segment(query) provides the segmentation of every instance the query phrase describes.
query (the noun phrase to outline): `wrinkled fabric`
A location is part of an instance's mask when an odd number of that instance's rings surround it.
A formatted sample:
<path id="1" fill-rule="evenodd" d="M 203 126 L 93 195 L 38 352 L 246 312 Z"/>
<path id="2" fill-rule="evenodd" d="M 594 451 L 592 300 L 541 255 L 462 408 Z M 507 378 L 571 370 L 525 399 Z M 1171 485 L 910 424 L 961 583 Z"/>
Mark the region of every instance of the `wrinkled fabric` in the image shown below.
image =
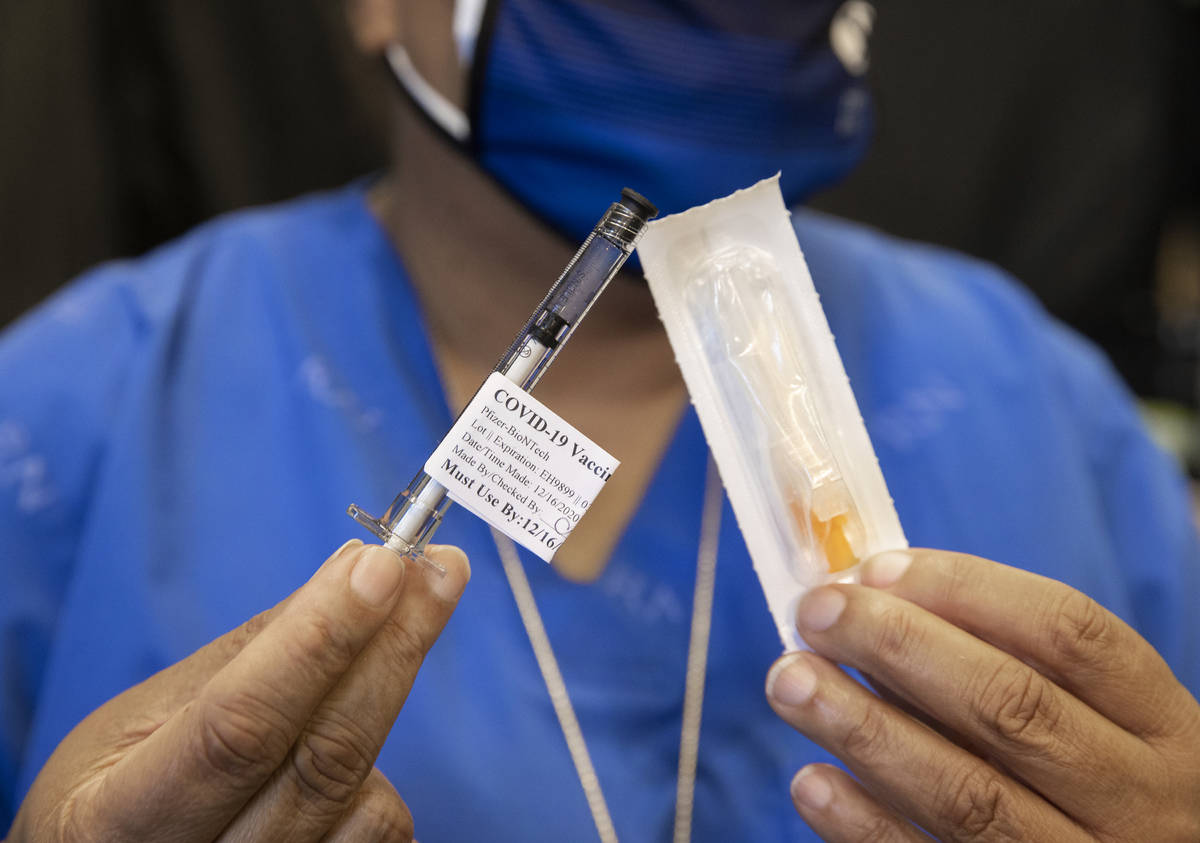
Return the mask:
<path id="1" fill-rule="evenodd" d="M 303 583 L 326 556 L 360 530 L 343 513 L 351 500 L 381 510 L 427 455 L 451 421 L 418 307 L 403 268 L 366 206 L 361 186 L 340 192 L 219 220 L 139 260 L 107 265 L 86 275 L 0 338 L 0 829 L 59 740 L 93 708 L 282 598 Z M 1194 692 L 1200 687 L 1199 622 L 1186 606 L 1197 592 L 1198 550 L 1181 479 L 1143 434 L 1128 397 L 1100 355 L 1053 321 L 996 271 L 966 258 L 892 239 L 797 209 L 796 227 L 908 536 L 913 543 L 972 552 L 1064 580 L 1099 599 L 1146 635 Z M 428 658 L 377 764 L 409 803 L 421 841 L 586 839 L 594 833 L 590 815 L 487 530 L 470 515 L 454 509 L 437 537 L 463 546 L 473 561 L 473 579 L 447 629 Z M 706 450 L 698 422 L 689 411 L 604 574 L 590 586 L 570 583 L 531 556 L 524 561 L 622 839 L 669 840 Z M 790 805 L 787 782 L 799 765 L 828 757 L 775 717 L 764 700 L 762 680 L 781 647 L 729 508 L 722 527 L 696 798 L 696 840 L 814 840 Z"/>

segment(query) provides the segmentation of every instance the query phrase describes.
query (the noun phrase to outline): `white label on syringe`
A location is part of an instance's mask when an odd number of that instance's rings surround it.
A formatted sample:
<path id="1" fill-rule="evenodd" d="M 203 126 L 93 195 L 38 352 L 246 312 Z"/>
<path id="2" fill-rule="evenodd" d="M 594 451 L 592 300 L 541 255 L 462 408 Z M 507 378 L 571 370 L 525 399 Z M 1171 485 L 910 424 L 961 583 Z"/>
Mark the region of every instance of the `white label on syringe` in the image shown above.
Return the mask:
<path id="1" fill-rule="evenodd" d="M 618 466 L 617 460 L 502 374 L 492 373 L 424 465 L 425 472 L 443 485 L 452 499 L 548 563 Z"/>

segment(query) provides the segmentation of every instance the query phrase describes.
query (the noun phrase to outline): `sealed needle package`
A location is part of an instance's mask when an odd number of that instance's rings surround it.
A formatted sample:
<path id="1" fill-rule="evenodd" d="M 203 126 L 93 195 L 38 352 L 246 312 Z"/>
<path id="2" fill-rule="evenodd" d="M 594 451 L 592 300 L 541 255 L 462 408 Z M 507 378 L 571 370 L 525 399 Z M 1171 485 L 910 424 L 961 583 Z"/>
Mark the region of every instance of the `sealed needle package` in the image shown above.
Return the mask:
<path id="1" fill-rule="evenodd" d="M 729 496 L 781 638 L 788 649 L 802 647 L 794 622 L 795 604 L 806 591 L 825 582 L 856 580 L 858 563 L 879 551 L 906 546 L 906 541 L 780 193 L 777 176 L 732 195 L 649 224 L 638 249 L 643 268 Z"/>

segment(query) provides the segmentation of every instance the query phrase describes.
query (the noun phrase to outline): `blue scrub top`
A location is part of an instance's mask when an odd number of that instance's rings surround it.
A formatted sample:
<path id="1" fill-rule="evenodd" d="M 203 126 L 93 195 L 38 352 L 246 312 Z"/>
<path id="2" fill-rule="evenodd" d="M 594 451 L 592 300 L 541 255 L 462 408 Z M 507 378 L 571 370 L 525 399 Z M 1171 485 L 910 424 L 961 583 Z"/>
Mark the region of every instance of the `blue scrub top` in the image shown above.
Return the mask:
<path id="1" fill-rule="evenodd" d="M 0 824 L 4 829 L 39 768 L 65 733 L 96 706 L 287 595 L 358 528 L 343 514 L 350 500 L 380 510 L 417 469 L 451 421 L 416 301 L 397 256 L 355 188 L 221 219 L 139 260 L 110 264 L 85 275 L 0 339 Z M 798 210 L 795 224 L 905 528 L 913 543 L 976 553 L 1064 580 L 1092 595 L 1140 629 L 1195 693 L 1200 684 L 1197 614 L 1188 612 L 1200 569 L 1186 491 L 1172 465 L 1145 438 L 1129 398 L 1099 354 L 1046 316 L 1030 297 L 985 265 L 940 250 L 903 243 L 839 221 Z M 461 545 L 473 560 L 473 581 L 425 665 L 377 764 L 410 805 L 421 841 L 588 839 L 594 832 L 586 804 L 487 531 L 472 516 L 453 510 L 438 538 Z M 597 583 L 574 585 L 531 556 L 525 562 L 619 833 L 628 840 L 669 840 L 706 450 L 695 415 L 688 413 L 629 528 Z M 762 696 L 764 675 L 781 648 L 733 517 L 727 508 L 722 529 L 696 797 L 696 840 L 812 840 L 790 805 L 787 783 L 798 766 L 827 757 L 774 716 Z"/>

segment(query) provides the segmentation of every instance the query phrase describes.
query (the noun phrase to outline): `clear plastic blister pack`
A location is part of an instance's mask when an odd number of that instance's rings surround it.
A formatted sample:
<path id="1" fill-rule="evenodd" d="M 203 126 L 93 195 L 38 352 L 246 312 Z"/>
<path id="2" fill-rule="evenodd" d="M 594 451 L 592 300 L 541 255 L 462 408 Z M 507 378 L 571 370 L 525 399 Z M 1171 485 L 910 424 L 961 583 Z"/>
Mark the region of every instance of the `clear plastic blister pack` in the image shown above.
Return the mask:
<path id="1" fill-rule="evenodd" d="M 638 249 L 642 265 L 716 461 L 784 644 L 789 650 L 803 646 L 793 624 L 795 603 L 808 589 L 826 582 L 855 580 L 858 562 L 880 551 L 907 544 L 782 198 L 776 176 L 725 198 L 651 223 Z"/>

